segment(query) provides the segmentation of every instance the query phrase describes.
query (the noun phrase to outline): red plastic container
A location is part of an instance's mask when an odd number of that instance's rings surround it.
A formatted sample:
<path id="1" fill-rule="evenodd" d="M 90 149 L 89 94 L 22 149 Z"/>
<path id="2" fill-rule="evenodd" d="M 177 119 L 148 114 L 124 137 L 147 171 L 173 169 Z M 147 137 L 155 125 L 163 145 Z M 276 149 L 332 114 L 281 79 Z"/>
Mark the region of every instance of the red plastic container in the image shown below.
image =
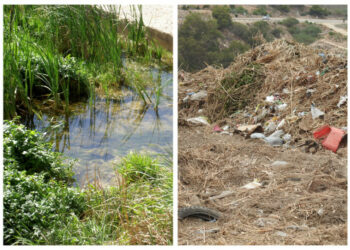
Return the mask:
<path id="1" fill-rule="evenodd" d="M 345 134 L 345 132 L 343 130 L 333 127 L 326 125 L 317 130 L 313 133 L 314 138 L 318 139 L 319 138 L 325 138 L 322 142 L 322 144 L 325 148 L 334 151 L 332 152 L 336 152 L 342 139 Z"/>

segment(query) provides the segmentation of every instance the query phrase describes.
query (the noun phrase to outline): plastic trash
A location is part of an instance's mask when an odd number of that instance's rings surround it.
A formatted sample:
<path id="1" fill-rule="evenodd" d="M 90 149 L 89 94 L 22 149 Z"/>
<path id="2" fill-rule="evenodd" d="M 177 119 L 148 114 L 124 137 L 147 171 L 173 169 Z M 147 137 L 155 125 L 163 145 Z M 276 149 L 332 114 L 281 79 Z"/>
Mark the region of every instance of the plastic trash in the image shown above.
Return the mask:
<path id="1" fill-rule="evenodd" d="M 276 131 L 272 134 L 269 136 L 265 138 L 264 137 L 264 141 L 271 145 L 272 146 L 282 146 L 283 144 L 283 139 L 282 141 L 281 137 L 284 133 L 283 130 L 278 130 Z"/>
<path id="2" fill-rule="evenodd" d="M 285 119 L 282 119 L 279 123 L 276 128 L 277 129 L 283 128 L 283 127 L 285 124 Z"/>
<path id="3" fill-rule="evenodd" d="M 274 103 L 275 99 L 275 98 L 272 94 L 271 96 L 267 96 L 265 100 L 266 102 L 270 103 Z"/>
<path id="4" fill-rule="evenodd" d="M 282 93 L 286 94 L 290 94 L 290 91 L 286 88 L 285 87 L 282 91 Z"/>
<path id="5" fill-rule="evenodd" d="M 265 135 L 261 133 L 252 133 L 250 136 L 250 138 L 255 139 L 264 139 L 265 137 Z"/>
<path id="6" fill-rule="evenodd" d="M 201 100 L 207 97 L 207 91 L 203 90 L 200 91 L 191 95 L 190 99 L 194 101 L 197 100 Z"/>
<path id="7" fill-rule="evenodd" d="M 324 116 L 325 113 L 317 108 L 312 104 L 311 106 L 311 110 L 312 118 L 315 119 L 320 118 L 318 117 Z"/>
<path id="8" fill-rule="evenodd" d="M 305 117 L 303 116 L 307 115 L 308 112 L 303 111 L 298 113 L 298 117 Z"/>
<path id="9" fill-rule="evenodd" d="M 339 101 L 337 105 L 338 108 L 340 108 L 340 106 L 344 104 L 347 100 L 347 96 L 341 96 Z"/>
<path id="10" fill-rule="evenodd" d="M 215 125 L 213 129 L 215 132 L 221 132 L 224 130 L 222 129 L 221 129 L 219 125 Z"/>
<path id="11" fill-rule="evenodd" d="M 265 133 L 270 133 L 274 131 L 275 131 L 277 126 L 275 122 L 269 122 L 268 124 L 264 129 Z"/>
<path id="12" fill-rule="evenodd" d="M 282 111 L 286 109 L 287 105 L 286 103 L 282 103 L 284 104 L 280 104 L 276 106 L 276 108 L 278 111 Z"/>
<path id="13" fill-rule="evenodd" d="M 313 133 L 314 138 L 318 139 L 319 138 L 325 138 L 322 142 L 322 144 L 326 149 L 331 150 L 335 153 L 337 150 L 342 139 L 345 134 L 345 132 L 341 129 L 340 129 L 326 125 L 320 128 Z"/>
<path id="14" fill-rule="evenodd" d="M 225 125 L 222 129 L 225 131 L 227 131 L 229 129 L 229 125 Z"/>
<path id="15" fill-rule="evenodd" d="M 276 131 L 272 134 L 268 137 L 282 137 L 284 134 L 283 130 L 278 130 Z"/>
<path id="16" fill-rule="evenodd" d="M 254 181 L 247 184 L 242 187 L 242 188 L 249 189 L 254 189 L 262 186 L 262 184 L 257 181 L 259 180 L 255 179 L 254 180 Z"/>
<path id="17" fill-rule="evenodd" d="M 286 134 L 281 138 L 286 142 L 287 142 L 291 141 L 292 137 L 290 134 Z"/>
<path id="18" fill-rule="evenodd" d="M 286 237 L 287 235 L 287 233 L 281 231 L 277 231 L 275 234 L 282 237 Z"/>
<path id="19" fill-rule="evenodd" d="M 191 122 L 195 124 L 199 124 L 210 125 L 208 121 L 207 117 L 201 116 L 193 118 L 191 118 L 187 119 L 188 122 Z"/>
<path id="20" fill-rule="evenodd" d="M 268 137 L 264 138 L 265 141 L 266 142 L 272 146 L 282 146 L 283 144 L 283 140 L 281 138 L 277 137 Z"/>
<path id="21" fill-rule="evenodd" d="M 241 132 L 244 132 L 249 134 L 254 132 L 255 131 L 259 129 L 261 129 L 261 124 L 258 124 L 254 125 L 241 125 L 237 127 L 237 130 Z"/>
<path id="22" fill-rule="evenodd" d="M 272 163 L 271 166 L 273 167 L 280 166 L 284 166 L 289 165 L 289 163 L 285 161 L 276 161 Z"/>

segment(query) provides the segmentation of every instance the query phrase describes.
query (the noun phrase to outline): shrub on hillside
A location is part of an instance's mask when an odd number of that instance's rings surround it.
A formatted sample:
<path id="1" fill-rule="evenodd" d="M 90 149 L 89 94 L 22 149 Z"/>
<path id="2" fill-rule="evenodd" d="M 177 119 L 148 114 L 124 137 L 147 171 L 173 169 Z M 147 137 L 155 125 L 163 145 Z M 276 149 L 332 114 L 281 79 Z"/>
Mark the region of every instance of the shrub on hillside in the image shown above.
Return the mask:
<path id="1" fill-rule="evenodd" d="M 287 18 L 281 21 L 281 24 L 287 27 L 291 27 L 298 24 L 299 22 L 296 18 L 290 17 Z"/>
<path id="2" fill-rule="evenodd" d="M 217 21 L 219 30 L 220 29 L 230 28 L 232 22 L 230 14 L 230 8 L 227 6 L 216 5 L 212 10 L 212 15 Z"/>

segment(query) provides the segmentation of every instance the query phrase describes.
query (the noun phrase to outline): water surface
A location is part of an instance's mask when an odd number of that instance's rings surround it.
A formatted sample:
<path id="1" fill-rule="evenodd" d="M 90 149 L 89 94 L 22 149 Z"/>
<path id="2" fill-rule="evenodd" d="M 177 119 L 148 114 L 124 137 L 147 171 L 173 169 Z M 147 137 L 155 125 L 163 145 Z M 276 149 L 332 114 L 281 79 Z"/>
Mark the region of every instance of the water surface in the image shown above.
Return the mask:
<path id="1" fill-rule="evenodd" d="M 153 154 L 163 153 L 167 150 L 172 150 L 172 73 L 151 69 L 155 79 L 160 75 L 161 83 L 165 86 L 163 95 L 157 113 L 151 105 L 144 105 L 138 96 L 125 86 L 121 91 L 124 97 L 120 98 L 108 98 L 96 96 L 93 101 L 86 100 L 70 104 L 71 113 L 52 116 L 52 114 L 44 114 L 41 121 L 36 115 L 32 121 L 32 126 L 39 131 L 46 132 L 47 139 L 52 142 L 54 150 L 64 153 L 66 156 L 77 159 L 74 169 L 77 184 L 82 186 L 98 178 L 102 185 L 113 185 L 115 180 L 115 162 L 117 162 L 131 151 Z"/>

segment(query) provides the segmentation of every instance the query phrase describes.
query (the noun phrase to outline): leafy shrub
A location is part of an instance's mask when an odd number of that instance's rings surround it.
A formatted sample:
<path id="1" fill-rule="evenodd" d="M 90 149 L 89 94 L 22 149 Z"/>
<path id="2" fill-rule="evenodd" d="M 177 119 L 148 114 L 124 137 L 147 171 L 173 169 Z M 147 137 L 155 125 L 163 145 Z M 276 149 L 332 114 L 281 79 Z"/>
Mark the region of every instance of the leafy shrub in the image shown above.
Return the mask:
<path id="1" fill-rule="evenodd" d="M 290 12 L 290 7 L 287 5 L 272 5 L 270 6 L 280 11 L 281 12 L 286 13 Z"/>
<path id="2" fill-rule="evenodd" d="M 85 204 L 83 195 L 78 193 L 77 189 L 71 188 L 67 188 L 66 185 L 55 181 L 54 180 L 47 182 L 45 177 L 41 174 L 28 175 L 25 171 L 20 171 L 15 168 L 5 168 L 4 174 L 4 244 L 23 244 L 27 241 L 35 242 L 37 244 L 44 244 L 47 238 L 56 230 L 58 224 L 64 223 L 72 213 L 79 217 L 85 209 Z"/>
<path id="3" fill-rule="evenodd" d="M 245 8 L 241 6 L 235 7 L 232 5 L 230 5 L 234 7 L 232 8 L 231 6 L 231 13 L 236 14 L 241 14 L 243 15 L 248 13 L 248 12 Z"/>
<path id="4" fill-rule="evenodd" d="M 256 23 L 255 21 L 250 29 L 250 31 L 252 35 L 253 36 L 258 35 L 256 34 L 261 33 L 263 36 L 267 41 L 271 41 L 273 38 L 271 34 L 271 29 L 270 24 L 264 21 L 257 21 Z"/>
<path id="5" fill-rule="evenodd" d="M 251 44 L 252 40 L 252 35 L 250 31 L 248 26 L 244 24 L 236 22 L 232 22 L 231 28 L 231 32 L 244 41 L 249 44 Z"/>
<path id="6" fill-rule="evenodd" d="M 324 17 L 330 14 L 330 12 L 325 8 L 323 8 L 318 5 L 314 5 L 309 9 L 309 13 L 311 16 Z"/>
<path id="7" fill-rule="evenodd" d="M 26 130 L 23 125 L 16 125 L 15 123 L 5 121 L 4 126 L 4 201 L 4 244 L 25 244 L 29 242 L 37 244 L 45 244 L 47 238 L 56 231 L 59 225 L 64 226 L 64 223 L 69 216 L 73 214 L 79 217 L 85 209 L 85 204 L 83 194 L 80 194 L 76 188 L 67 188 L 67 182 L 72 180 L 72 175 L 71 166 L 67 166 L 63 165 L 61 155 L 58 153 L 51 152 L 51 146 L 44 142 L 42 135 L 34 131 Z"/>
<path id="8" fill-rule="evenodd" d="M 142 155 L 134 153 L 130 153 L 130 154 L 126 156 L 118 166 L 118 172 L 126 179 L 127 183 L 131 183 L 136 182 L 140 180 L 152 181 L 156 181 L 161 172 L 161 168 L 158 162 L 150 157 L 146 155 Z"/>
<path id="9" fill-rule="evenodd" d="M 302 43 L 306 44 L 310 44 L 314 42 L 319 37 L 319 33 L 322 31 L 317 25 L 309 23 L 306 23 L 301 26 L 302 27 L 293 26 L 288 29 L 288 30 L 296 41 Z"/>
<path id="10" fill-rule="evenodd" d="M 216 5 L 212 10 L 212 15 L 217 21 L 219 30 L 220 29 L 230 28 L 232 22 L 231 19 L 230 12 L 230 8 L 227 6 Z"/>
<path id="11" fill-rule="evenodd" d="M 253 15 L 262 15 L 264 16 L 268 14 L 268 13 L 265 6 L 260 6 L 253 11 Z"/>
<path id="12" fill-rule="evenodd" d="M 280 38 L 282 33 L 284 32 L 282 30 L 278 28 L 274 28 L 271 32 L 272 35 L 277 38 Z"/>
<path id="13" fill-rule="evenodd" d="M 290 17 L 287 18 L 283 20 L 282 20 L 281 24 L 287 27 L 291 27 L 298 24 L 299 22 L 296 18 Z"/>
<path id="14" fill-rule="evenodd" d="M 45 142 L 43 135 L 35 131 L 25 129 L 24 125 L 17 125 L 13 122 L 4 121 L 4 134 L 3 132 L 4 139 L 3 144 L 4 162 L 5 170 L 11 168 L 20 171 L 26 171 L 27 175 L 36 174 L 42 174 L 45 178 L 45 180 L 51 179 L 60 180 L 71 183 L 73 174 L 71 164 L 67 165 L 63 164 L 63 159 L 60 153 L 54 152 L 51 151 L 51 145 Z"/>

